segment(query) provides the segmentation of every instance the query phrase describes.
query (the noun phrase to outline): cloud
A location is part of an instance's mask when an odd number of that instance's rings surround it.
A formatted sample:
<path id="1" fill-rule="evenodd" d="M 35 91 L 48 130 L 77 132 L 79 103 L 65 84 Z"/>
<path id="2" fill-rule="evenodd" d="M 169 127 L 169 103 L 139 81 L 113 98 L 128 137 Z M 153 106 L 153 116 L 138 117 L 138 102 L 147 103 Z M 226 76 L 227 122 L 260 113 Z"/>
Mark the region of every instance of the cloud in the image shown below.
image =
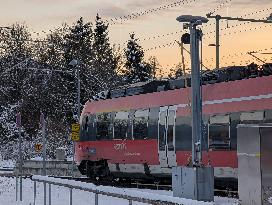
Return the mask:
<path id="1" fill-rule="evenodd" d="M 176 1 L 174 0 L 171 1 L 159 0 L 116 0 L 112 1 L 108 0 L 94 0 L 96 1 L 92 1 L 92 3 L 84 5 L 77 7 L 78 11 L 86 13 L 87 12 L 91 15 L 98 13 L 107 18 L 112 18 L 125 16 L 135 12 L 141 12 L 151 8 L 155 8 Z"/>

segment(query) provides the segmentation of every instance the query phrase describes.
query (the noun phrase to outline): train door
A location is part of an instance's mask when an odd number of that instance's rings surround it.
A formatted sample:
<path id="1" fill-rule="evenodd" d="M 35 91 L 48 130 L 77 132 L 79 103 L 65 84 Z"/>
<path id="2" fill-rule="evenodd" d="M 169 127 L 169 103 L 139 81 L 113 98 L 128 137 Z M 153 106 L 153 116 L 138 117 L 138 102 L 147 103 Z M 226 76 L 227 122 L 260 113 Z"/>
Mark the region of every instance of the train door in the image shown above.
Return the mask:
<path id="1" fill-rule="evenodd" d="M 169 106 L 171 107 L 165 106 L 167 107 L 162 107 L 160 108 L 158 125 L 158 139 L 159 157 L 160 163 L 162 167 L 169 167 L 176 166 L 176 162 L 175 143 L 175 128 L 176 108 L 173 106 Z"/>

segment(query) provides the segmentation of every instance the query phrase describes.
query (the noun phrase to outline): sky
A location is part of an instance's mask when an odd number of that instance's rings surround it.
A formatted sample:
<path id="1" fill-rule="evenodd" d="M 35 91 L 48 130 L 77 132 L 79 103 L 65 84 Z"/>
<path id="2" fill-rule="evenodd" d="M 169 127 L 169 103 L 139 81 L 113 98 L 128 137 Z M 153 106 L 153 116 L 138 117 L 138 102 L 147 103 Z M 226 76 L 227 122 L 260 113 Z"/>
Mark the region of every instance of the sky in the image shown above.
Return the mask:
<path id="1" fill-rule="evenodd" d="M 42 33 L 58 27 L 63 23 L 73 24 L 81 16 L 87 21 L 93 22 L 97 13 L 105 20 L 110 22 L 109 29 L 110 39 L 112 43 L 119 45 L 124 48 L 130 33 L 134 32 L 141 41 L 138 41 L 145 51 L 145 59 L 155 55 L 166 73 L 171 68 L 181 61 L 180 49 L 174 41 L 179 40 L 184 31 L 181 24 L 175 20 L 177 16 L 186 14 L 203 16 L 212 11 L 216 14 L 235 17 L 240 16 L 258 19 L 265 18 L 272 13 L 272 0 L 183 0 L 182 3 L 176 4 L 181 0 L 7 0 L 0 0 L 1 5 L 0 20 L 0 26 L 7 26 L 17 22 L 26 24 L 32 32 Z M 241 25 L 242 22 L 230 21 L 221 20 L 220 23 L 220 66 L 240 65 L 244 65 L 250 62 L 256 62 L 261 63 L 246 53 L 250 51 L 263 50 L 259 53 L 272 53 L 272 43 L 271 39 L 272 29 L 272 24 L 254 23 L 250 23 Z M 215 42 L 215 19 L 211 19 L 207 24 L 201 26 L 204 34 L 203 43 L 203 62 L 206 67 L 215 68 L 215 47 L 207 46 Z M 272 62 L 272 54 L 257 54 L 255 55 L 266 62 Z M 153 9 L 152 12 L 148 12 L 139 17 L 136 13 L 141 13 Z M 190 59 L 188 54 L 185 55 L 188 68 Z M 134 14 L 137 18 L 130 19 L 128 18 Z M 172 4 L 171 7 L 165 7 Z"/>

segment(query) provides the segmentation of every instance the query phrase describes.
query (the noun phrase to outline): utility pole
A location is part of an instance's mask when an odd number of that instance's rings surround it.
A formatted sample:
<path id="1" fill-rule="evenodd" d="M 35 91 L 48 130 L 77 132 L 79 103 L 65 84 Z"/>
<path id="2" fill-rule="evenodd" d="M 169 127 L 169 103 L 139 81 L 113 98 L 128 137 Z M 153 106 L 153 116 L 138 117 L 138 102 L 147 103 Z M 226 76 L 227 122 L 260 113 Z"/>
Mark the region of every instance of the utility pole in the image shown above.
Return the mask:
<path id="1" fill-rule="evenodd" d="M 46 127 L 45 118 L 43 113 L 41 113 L 40 118 L 40 122 L 42 129 L 42 145 L 43 143 L 42 147 L 43 157 L 43 161 L 42 165 L 43 163 L 42 175 L 45 176 L 46 176 Z M 44 189 L 44 205 L 46 205 L 46 184 L 45 182 L 43 183 Z"/>
<path id="2" fill-rule="evenodd" d="M 189 54 L 191 53 L 184 48 L 184 43 L 181 41 L 182 42 L 176 41 L 180 48 L 180 50 L 182 61 L 182 70 L 183 74 L 185 77 L 185 84 L 187 87 L 186 76 L 186 68 L 184 54 L 184 50 L 186 50 Z"/>
<path id="3" fill-rule="evenodd" d="M 216 48 L 216 69 L 219 69 L 220 65 L 220 20 L 227 20 L 238 21 L 247 22 L 264 23 L 272 23 L 272 18 L 270 17 L 267 18 L 267 20 L 259 19 L 242 18 L 238 17 L 226 17 L 219 15 L 213 15 L 210 13 L 206 15 L 208 19 L 209 18 L 212 18 L 216 20 L 216 43 L 214 44 L 210 44 L 211 46 L 215 46 Z"/>
<path id="4" fill-rule="evenodd" d="M 76 68 L 77 76 L 77 102 L 78 108 L 77 106 L 78 110 L 78 114 L 77 112 L 78 116 L 77 114 L 78 120 L 78 124 L 80 121 L 81 110 L 80 97 L 81 96 L 80 89 L 80 74 L 79 67 L 77 64 Z"/>
<path id="5" fill-rule="evenodd" d="M 74 67 L 76 70 L 77 89 L 77 120 L 79 124 L 80 122 L 81 109 L 80 98 L 81 95 L 80 90 L 80 78 L 79 61 L 74 59 L 69 63 L 69 65 Z M 75 142 L 73 142 L 73 152 L 72 169 L 72 178 L 74 178 L 74 166 L 75 162 L 74 164 L 75 158 L 74 160 L 75 150 Z"/>
<path id="6" fill-rule="evenodd" d="M 40 122 L 42 130 L 42 139 L 43 147 L 42 145 L 43 159 L 43 164 L 42 175 L 45 176 L 46 176 L 46 127 L 45 118 L 43 113 L 41 113 L 40 118 Z"/>
<path id="7" fill-rule="evenodd" d="M 216 69 L 219 69 L 220 67 L 220 21 L 221 17 L 220 15 L 216 15 L 215 20 L 216 18 L 216 45 L 215 43 L 216 49 Z"/>

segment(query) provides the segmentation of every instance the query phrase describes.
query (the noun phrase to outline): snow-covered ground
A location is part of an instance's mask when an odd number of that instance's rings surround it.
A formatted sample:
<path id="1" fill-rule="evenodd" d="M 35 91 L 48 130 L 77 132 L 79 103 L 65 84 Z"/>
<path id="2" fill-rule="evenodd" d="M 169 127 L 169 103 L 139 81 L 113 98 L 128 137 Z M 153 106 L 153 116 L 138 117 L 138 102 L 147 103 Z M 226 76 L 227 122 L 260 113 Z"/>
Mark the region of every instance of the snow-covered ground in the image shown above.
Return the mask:
<path id="1" fill-rule="evenodd" d="M 0 205 L 33 205 L 33 182 L 29 179 L 23 179 L 23 202 L 16 202 L 15 197 L 15 178 L 10 178 L 0 177 Z M 56 186 L 52 186 L 52 205 L 69 205 L 69 189 L 67 188 Z M 88 192 L 73 190 L 73 204 L 76 205 L 80 204 L 81 205 L 89 205 L 94 204 L 94 194 Z M 128 201 L 126 200 L 103 196 L 99 196 L 99 205 L 128 205 Z M 215 200 L 214 205 L 237 205 L 238 201 L 234 199 L 216 197 Z M 172 191 L 163 191 L 135 189 L 130 189 L 130 191 L 136 191 L 134 192 L 142 191 L 144 196 L 148 193 L 153 194 L 158 194 L 168 196 L 172 195 Z M 37 187 L 37 198 L 36 205 L 43 205 L 43 184 L 38 182 Z M 143 205 L 143 203 L 133 202 L 134 205 Z M 205 204 L 200 202 L 199 205 Z"/>

